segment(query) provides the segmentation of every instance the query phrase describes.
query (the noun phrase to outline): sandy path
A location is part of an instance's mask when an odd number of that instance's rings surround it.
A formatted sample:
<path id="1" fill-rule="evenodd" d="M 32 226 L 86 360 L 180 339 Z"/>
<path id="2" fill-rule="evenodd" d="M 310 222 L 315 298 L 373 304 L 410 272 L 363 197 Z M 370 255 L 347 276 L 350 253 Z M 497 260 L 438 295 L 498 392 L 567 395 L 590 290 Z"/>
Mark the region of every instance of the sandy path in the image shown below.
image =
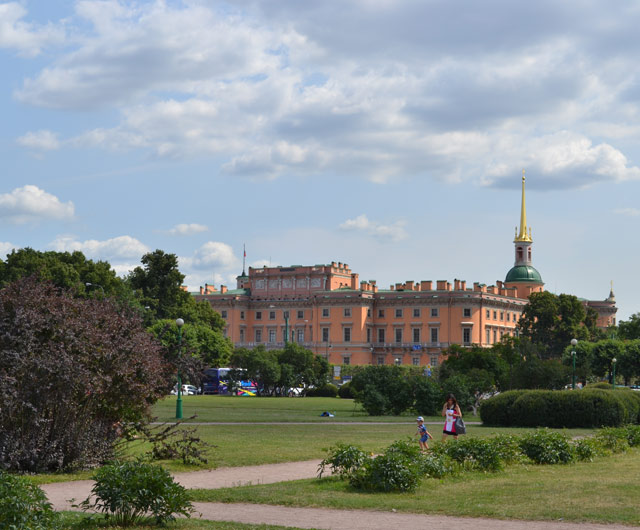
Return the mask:
<path id="1" fill-rule="evenodd" d="M 269 524 L 294 527 L 339 530 L 377 530 L 421 528 L 431 530 L 448 530 L 452 528 L 463 530 L 606 530 L 630 529 L 624 525 L 580 524 L 557 522 L 503 520 L 449 517 L 363 510 L 342 510 L 318 508 L 301 508 L 256 504 L 194 503 L 194 507 L 204 520 L 231 521 L 254 524 Z M 236 468 L 230 468 L 174 474 L 176 480 L 187 488 L 202 488 L 211 489 L 251 484 L 264 484 L 315 477 L 320 460 L 307 461 Z M 92 481 L 75 481 L 42 485 L 43 489 L 56 510 L 74 510 L 69 499 L 82 500 L 89 496 L 92 485 Z"/>

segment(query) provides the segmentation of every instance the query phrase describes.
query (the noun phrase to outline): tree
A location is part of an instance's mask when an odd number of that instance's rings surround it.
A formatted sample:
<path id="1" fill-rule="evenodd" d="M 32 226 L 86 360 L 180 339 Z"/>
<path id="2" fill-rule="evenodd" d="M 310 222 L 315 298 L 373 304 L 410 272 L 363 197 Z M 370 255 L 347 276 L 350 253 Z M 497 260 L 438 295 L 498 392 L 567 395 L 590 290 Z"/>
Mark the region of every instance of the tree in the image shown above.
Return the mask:
<path id="1" fill-rule="evenodd" d="M 255 381 L 257 385 L 258 395 L 271 395 L 275 393 L 275 390 L 281 378 L 281 370 L 278 362 L 276 350 L 267 351 L 263 344 L 253 349 L 239 348 L 235 350 L 231 357 L 231 366 L 244 370 L 244 374 L 242 377 Z"/>
<path id="2" fill-rule="evenodd" d="M 597 335 L 593 310 L 587 311 L 581 301 L 576 296 L 563 294 L 558 295 L 546 291 L 530 294 L 529 301 L 518 323 L 518 327 L 522 335 L 530 340 L 537 348 L 542 358 L 559 358 L 566 347 L 573 338 L 580 340 L 589 340 Z"/>
<path id="3" fill-rule="evenodd" d="M 612 373 L 612 361 L 614 358 L 621 359 L 626 346 L 622 341 L 615 339 L 609 339 L 597 342 L 593 346 L 592 369 L 594 374 L 600 377 L 606 377 L 611 381 Z"/>
<path id="4" fill-rule="evenodd" d="M 618 324 L 618 336 L 620 339 L 629 340 L 640 339 L 640 313 L 636 313 L 631 315 L 628 321 L 620 321 Z"/>
<path id="5" fill-rule="evenodd" d="M 110 299 L 84 299 L 76 297 L 72 291 L 58 289 L 50 283 L 30 277 L 17 280 L 0 290 L 0 392 L 3 397 L 0 419 L 0 467 L 13 470 L 34 472 L 63 470 L 95 465 L 110 457 L 122 422 L 139 421 L 147 418 L 149 406 L 166 392 L 169 368 L 162 357 L 162 348 L 143 327 L 139 313 Z"/>

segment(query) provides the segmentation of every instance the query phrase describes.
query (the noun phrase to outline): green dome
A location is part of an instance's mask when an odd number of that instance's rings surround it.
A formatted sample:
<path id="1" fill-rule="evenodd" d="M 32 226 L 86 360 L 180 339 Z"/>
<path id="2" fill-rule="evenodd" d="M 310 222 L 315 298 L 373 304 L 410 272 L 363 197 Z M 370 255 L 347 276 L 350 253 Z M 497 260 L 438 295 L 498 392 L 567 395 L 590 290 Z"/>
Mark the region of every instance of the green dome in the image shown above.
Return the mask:
<path id="1" fill-rule="evenodd" d="M 533 266 L 527 265 L 516 265 L 507 274 L 505 281 L 505 283 L 519 282 L 536 283 L 543 284 L 543 282 L 540 274 Z"/>

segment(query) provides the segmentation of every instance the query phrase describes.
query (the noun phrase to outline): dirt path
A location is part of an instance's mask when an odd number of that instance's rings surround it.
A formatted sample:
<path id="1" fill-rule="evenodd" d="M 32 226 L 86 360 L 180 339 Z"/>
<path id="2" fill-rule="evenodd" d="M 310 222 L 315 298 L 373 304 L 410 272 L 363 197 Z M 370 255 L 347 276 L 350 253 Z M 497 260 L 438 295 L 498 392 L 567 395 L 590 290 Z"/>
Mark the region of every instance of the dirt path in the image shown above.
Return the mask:
<path id="1" fill-rule="evenodd" d="M 467 530 L 629 530 L 628 526 L 614 525 L 532 521 L 524 521 L 449 517 L 363 510 L 342 510 L 318 508 L 300 508 L 255 504 L 193 503 L 196 510 L 205 520 L 230 521 L 254 524 L 267 524 L 331 530 L 380 530 L 412 528 L 424 528 L 430 530 L 448 530 L 453 528 Z M 176 480 L 188 489 L 201 488 L 212 489 L 251 484 L 264 484 L 315 477 L 320 460 L 307 461 L 236 468 L 230 468 L 174 474 Z M 43 489 L 56 510 L 74 510 L 69 499 L 82 500 L 89 496 L 92 485 L 92 481 L 75 481 L 42 485 Z"/>

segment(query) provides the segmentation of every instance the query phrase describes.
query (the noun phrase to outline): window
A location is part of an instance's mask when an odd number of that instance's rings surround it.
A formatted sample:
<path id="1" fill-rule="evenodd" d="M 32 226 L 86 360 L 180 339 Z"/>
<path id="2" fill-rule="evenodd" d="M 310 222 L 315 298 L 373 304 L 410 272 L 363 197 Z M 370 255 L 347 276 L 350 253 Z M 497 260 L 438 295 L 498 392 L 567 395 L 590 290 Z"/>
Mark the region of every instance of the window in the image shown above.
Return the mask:
<path id="1" fill-rule="evenodd" d="M 384 362 L 385 359 L 384 356 L 378 356 L 377 359 L 377 363 L 378 365 L 382 365 L 386 364 Z"/>
<path id="2" fill-rule="evenodd" d="M 226 310 L 222 310 L 221 313 L 221 317 L 226 319 L 228 314 Z"/>
<path id="3" fill-rule="evenodd" d="M 412 357 L 412 364 L 415 366 L 419 366 L 420 357 Z"/>
<path id="4" fill-rule="evenodd" d="M 371 342 L 371 329 L 369 328 L 367 328 L 366 342 Z"/>
<path id="5" fill-rule="evenodd" d="M 471 342 L 471 329 L 469 328 L 463 328 L 463 343 L 466 344 L 470 344 Z"/>
<path id="6" fill-rule="evenodd" d="M 413 317 L 415 318 L 419 318 L 421 315 L 421 310 L 418 308 L 414 308 L 413 311 Z"/>
<path id="7" fill-rule="evenodd" d="M 493 313 L 493 319 L 496 320 L 497 320 L 497 311 L 494 310 Z"/>
<path id="8" fill-rule="evenodd" d="M 493 330 L 493 341 L 494 343 L 497 342 L 497 330 Z"/>
<path id="9" fill-rule="evenodd" d="M 351 308 L 344 308 L 344 317 L 352 317 Z"/>
<path id="10" fill-rule="evenodd" d="M 304 310 L 298 310 L 297 313 L 297 318 L 300 319 L 304 319 Z"/>
<path id="11" fill-rule="evenodd" d="M 420 341 L 420 329 L 418 328 L 413 328 L 413 342 L 415 343 L 419 343 Z"/>
<path id="12" fill-rule="evenodd" d="M 486 343 L 489 344 L 490 342 L 490 330 L 488 327 L 486 330 Z"/>
<path id="13" fill-rule="evenodd" d="M 245 313 L 246 312 L 242 311 L 240 313 L 240 319 L 244 320 L 245 318 Z"/>
<path id="14" fill-rule="evenodd" d="M 395 312 L 395 317 L 398 318 L 402 318 L 403 314 L 403 310 L 401 309 L 396 309 Z"/>
<path id="15" fill-rule="evenodd" d="M 345 342 L 351 342 L 351 328 L 349 327 L 345 327 L 343 330 L 344 343 Z"/>
<path id="16" fill-rule="evenodd" d="M 430 328 L 431 342 L 433 343 L 437 343 L 439 342 L 438 337 L 439 328 Z"/>
<path id="17" fill-rule="evenodd" d="M 287 337 L 287 331 L 286 327 L 283 327 L 282 330 L 282 340 L 283 342 L 287 342 L 288 338 Z"/>
<path id="18" fill-rule="evenodd" d="M 439 308 L 431 308 L 431 316 L 434 317 L 438 317 L 439 315 Z"/>
<path id="19" fill-rule="evenodd" d="M 430 363 L 432 367 L 434 367 L 438 365 L 438 357 L 436 356 L 431 356 L 430 359 Z"/>
<path id="20" fill-rule="evenodd" d="M 489 319 L 490 319 L 490 310 L 487 309 L 486 312 L 486 318 Z"/>
<path id="21" fill-rule="evenodd" d="M 395 342 L 398 343 L 402 343 L 402 338 L 403 332 L 402 328 L 396 328 L 395 331 Z"/>
<path id="22" fill-rule="evenodd" d="M 298 329 L 297 332 L 297 342 L 299 343 L 303 343 L 304 341 L 304 329 Z"/>
<path id="23" fill-rule="evenodd" d="M 384 318 L 385 314 L 385 313 L 384 309 L 379 309 L 378 312 L 378 317 L 380 318 Z"/>
<path id="24" fill-rule="evenodd" d="M 378 342 L 380 343 L 384 343 L 385 341 L 385 329 L 378 329 Z"/>
<path id="25" fill-rule="evenodd" d="M 503 321 L 504 319 L 504 313 L 502 310 L 500 313 L 500 320 Z"/>
<path id="26" fill-rule="evenodd" d="M 245 339 L 245 331 L 244 329 L 240 329 L 240 334 L 239 332 L 240 338 L 240 342 L 243 343 L 244 343 Z"/>
<path id="27" fill-rule="evenodd" d="M 324 318 L 328 318 L 330 316 L 329 309 L 330 308 L 323 308 L 322 311 L 322 317 Z"/>
<path id="28" fill-rule="evenodd" d="M 508 311 L 506 314 L 506 321 L 509 322 L 510 320 L 510 314 Z"/>
<path id="29" fill-rule="evenodd" d="M 288 310 L 287 311 L 283 311 L 283 316 L 285 319 L 289 319 L 290 314 Z"/>
<path id="30" fill-rule="evenodd" d="M 471 309 L 472 308 L 463 308 L 463 317 L 468 318 L 470 318 L 472 314 Z"/>
<path id="31" fill-rule="evenodd" d="M 322 327 L 322 342 L 328 342 L 329 340 L 329 328 L 324 327 L 323 329 Z"/>
<path id="32" fill-rule="evenodd" d="M 270 329 L 269 332 L 269 342 L 272 343 L 276 342 L 276 330 L 274 329 Z"/>
<path id="33" fill-rule="evenodd" d="M 367 317 L 371 317 L 371 310 L 369 307 L 367 310 Z"/>
<path id="34" fill-rule="evenodd" d="M 350 357 L 343 357 L 343 365 L 350 365 Z"/>
<path id="35" fill-rule="evenodd" d="M 274 311 L 270 311 L 269 314 L 269 319 L 271 320 L 275 320 L 276 316 L 276 312 Z"/>
<path id="36" fill-rule="evenodd" d="M 258 343 L 262 342 L 262 330 L 258 329 L 256 329 L 255 332 L 255 342 Z"/>
<path id="37" fill-rule="evenodd" d="M 260 311 L 256 311 L 255 314 L 255 319 L 257 320 L 261 320 L 262 318 L 262 312 Z"/>

